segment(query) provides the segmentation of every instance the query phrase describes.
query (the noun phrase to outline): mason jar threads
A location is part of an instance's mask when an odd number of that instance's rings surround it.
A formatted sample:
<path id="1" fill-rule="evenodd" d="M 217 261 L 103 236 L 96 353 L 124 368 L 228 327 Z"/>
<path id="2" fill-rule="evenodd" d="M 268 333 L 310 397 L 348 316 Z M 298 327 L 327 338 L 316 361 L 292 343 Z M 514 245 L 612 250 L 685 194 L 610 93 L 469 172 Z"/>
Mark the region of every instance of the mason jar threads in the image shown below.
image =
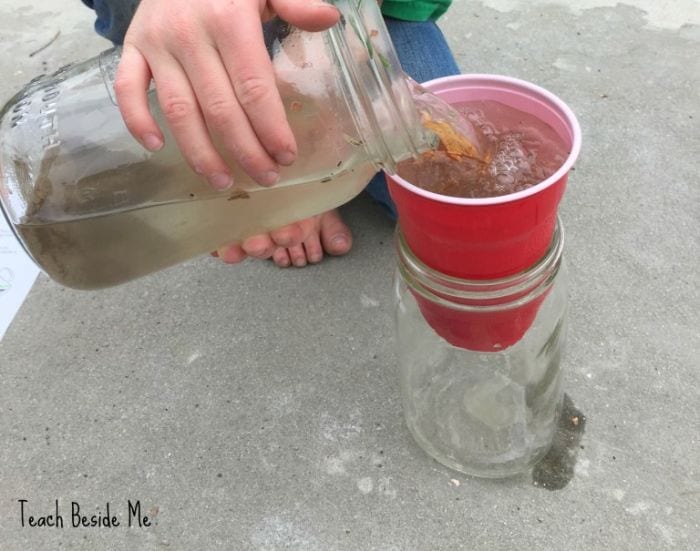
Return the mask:
<path id="1" fill-rule="evenodd" d="M 440 463 L 469 475 L 495 478 L 513 475 L 527 470 L 543 457 L 551 445 L 562 401 L 562 362 L 567 326 L 567 275 L 562 255 L 564 242 L 561 221 L 557 222 L 550 247 L 542 259 L 523 272 L 497 280 L 465 280 L 441 274 L 419 261 L 408 247 L 398 227 L 396 236 L 397 266 L 394 285 L 400 386 L 406 423 L 419 446 Z"/>

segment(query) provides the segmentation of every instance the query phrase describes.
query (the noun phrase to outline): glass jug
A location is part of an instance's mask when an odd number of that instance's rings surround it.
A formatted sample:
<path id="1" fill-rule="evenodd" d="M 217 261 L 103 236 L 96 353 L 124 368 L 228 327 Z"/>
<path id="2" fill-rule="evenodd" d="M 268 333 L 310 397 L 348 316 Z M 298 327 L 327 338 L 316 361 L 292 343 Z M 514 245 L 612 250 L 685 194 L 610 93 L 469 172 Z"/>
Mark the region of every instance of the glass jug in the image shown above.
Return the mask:
<path id="1" fill-rule="evenodd" d="M 436 137 L 424 129 L 376 2 L 333 1 L 342 14 L 340 22 L 326 32 L 305 33 L 276 18 L 265 24 L 264 33 L 283 102 L 298 145 L 298 161 L 290 167 L 281 167 L 280 182 L 271 188 L 260 187 L 231 162 L 235 186 L 221 193 L 188 168 L 167 130 L 153 91 L 149 95 L 151 109 L 165 133 L 165 147 L 154 154 L 145 150 L 128 134 L 115 101 L 113 85 L 121 50 L 112 49 L 91 60 L 64 67 L 52 75 L 35 78 L 0 111 L 0 208 L 30 256 L 53 280 L 75 289 L 95 289 L 114 285 L 151 273 L 230 243 L 336 207 L 357 195 L 378 169 L 394 170 L 396 163 L 431 147 Z"/>

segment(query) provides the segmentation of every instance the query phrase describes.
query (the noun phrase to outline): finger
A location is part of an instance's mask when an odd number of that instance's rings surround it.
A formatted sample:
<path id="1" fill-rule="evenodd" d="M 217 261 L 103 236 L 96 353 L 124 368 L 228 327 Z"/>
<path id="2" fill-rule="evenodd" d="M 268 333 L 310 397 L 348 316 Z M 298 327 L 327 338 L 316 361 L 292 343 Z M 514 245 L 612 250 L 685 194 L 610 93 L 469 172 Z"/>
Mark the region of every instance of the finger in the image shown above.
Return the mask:
<path id="1" fill-rule="evenodd" d="M 243 241 L 242 246 L 244 252 L 250 256 L 260 259 L 266 259 L 271 257 L 276 247 L 269 235 L 270 234 L 260 234 L 248 238 Z"/>
<path id="2" fill-rule="evenodd" d="M 210 45 L 203 43 L 197 48 L 182 53 L 181 62 L 191 83 L 208 128 L 216 137 L 220 138 L 226 151 L 231 153 L 235 161 L 260 184 L 266 186 L 275 184 L 279 179 L 278 164 L 270 156 L 260 142 L 240 104 L 237 99 L 225 68 L 217 51 Z"/>
<path id="3" fill-rule="evenodd" d="M 145 59 L 136 47 L 125 44 L 122 53 L 114 84 L 115 97 L 123 119 L 130 133 L 147 149 L 151 151 L 156 151 L 162 148 L 164 141 L 162 133 L 149 109 L 147 92 L 152 78 L 150 69 Z"/>
<path id="4" fill-rule="evenodd" d="M 151 63 L 158 99 L 163 113 L 180 150 L 190 166 L 197 173 L 205 176 L 213 187 L 223 189 L 231 186 L 233 182 L 228 167 L 215 148 L 199 109 L 195 95 L 183 69 L 175 59 L 168 56 L 164 56 Z"/>
<path id="5" fill-rule="evenodd" d="M 308 31 L 320 31 L 328 28 L 337 22 L 339 18 L 339 11 L 333 6 L 320 0 L 307 1 L 289 0 L 269 0 L 273 9 L 282 19 L 299 28 Z"/>
<path id="6" fill-rule="evenodd" d="M 229 264 L 236 264 L 242 262 L 247 256 L 240 245 L 236 244 L 221 247 L 216 251 L 218 256 L 224 263 Z"/>
<path id="7" fill-rule="evenodd" d="M 257 23 L 239 24 L 236 28 L 236 32 L 230 32 L 231 21 L 222 20 L 215 23 L 220 27 L 213 33 L 217 38 L 216 44 L 233 87 L 238 102 L 244 111 L 255 134 L 266 151 L 281 165 L 291 165 L 296 158 L 297 144 L 288 122 L 276 83 L 271 62 L 264 43 L 260 17 L 253 2 L 240 7 L 239 20 Z"/>
<path id="8" fill-rule="evenodd" d="M 297 267 L 302 267 L 306 266 L 307 262 L 306 253 L 302 244 L 286 248 L 290 257 L 292 264 Z"/>
<path id="9" fill-rule="evenodd" d="M 277 266 L 281 268 L 285 268 L 290 266 L 291 262 L 287 249 L 283 247 L 279 247 L 273 252 L 272 259 Z"/>

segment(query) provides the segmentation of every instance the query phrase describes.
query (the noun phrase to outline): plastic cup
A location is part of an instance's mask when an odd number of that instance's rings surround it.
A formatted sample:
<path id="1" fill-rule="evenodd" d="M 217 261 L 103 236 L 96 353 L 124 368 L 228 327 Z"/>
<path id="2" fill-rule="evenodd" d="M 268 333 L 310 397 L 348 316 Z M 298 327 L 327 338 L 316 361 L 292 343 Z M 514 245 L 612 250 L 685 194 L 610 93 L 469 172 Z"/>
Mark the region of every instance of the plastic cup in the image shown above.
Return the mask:
<path id="1" fill-rule="evenodd" d="M 423 263 L 444 274 L 465 279 L 496 279 L 519 273 L 534 264 L 546 254 L 551 242 L 556 220 L 558 206 L 564 192 L 569 172 L 579 153 L 581 145 L 581 130 L 574 114 L 563 101 L 541 87 L 518 79 L 495 75 L 474 74 L 445 77 L 427 82 L 423 86 L 449 103 L 456 103 L 473 100 L 494 100 L 533 115 L 550 125 L 568 146 L 570 152 L 562 166 L 550 177 L 538 184 L 520 192 L 491 198 L 460 198 L 436 194 L 415 186 L 397 175 L 386 175 L 389 191 L 397 207 L 399 222 L 408 246 Z"/>
<path id="2" fill-rule="evenodd" d="M 560 281 L 559 285 L 565 285 L 565 276 L 560 276 L 564 243 L 562 226 L 560 222 L 555 229 L 552 242 L 543 258 L 523 272 L 503 278 L 488 280 L 469 280 L 457 278 L 440 273 L 423 264 L 409 248 L 398 225 L 396 243 L 399 271 L 413 296 L 424 319 L 438 335 L 454 346 L 480 352 L 499 352 L 512 346 L 522 339 L 538 317 L 540 308 L 549 295 L 556 281 Z"/>

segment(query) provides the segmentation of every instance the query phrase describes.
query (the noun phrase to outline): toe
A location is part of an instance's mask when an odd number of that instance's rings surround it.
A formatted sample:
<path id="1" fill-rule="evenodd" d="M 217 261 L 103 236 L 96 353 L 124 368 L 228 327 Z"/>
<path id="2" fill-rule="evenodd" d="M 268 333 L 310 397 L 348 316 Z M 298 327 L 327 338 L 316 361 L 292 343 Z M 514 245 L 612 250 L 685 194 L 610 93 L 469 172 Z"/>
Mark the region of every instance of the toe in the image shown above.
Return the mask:
<path id="1" fill-rule="evenodd" d="M 260 259 L 265 259 L 270 257 L 273 253 L 276 247 L 269 234 L 260 234 L 248 238 L 242 242 L 242 247 L 245 253 L 253 257 Z"/>
<path id="2" fill-rule="evenodd" d="M 295 267 L 304 267 L 307 263 L 307 259 L 305 250 L 303 245 L 296 245 L 287 249 L 291 261 Z"/>
<path id="3" fill-rule="evenodd" d="M 272 259 L 277 266 L 281 268 L 285 268 L 291 266 L 291 261 L 288 253 L 286 249 L 282 247 L 278 247 L 272 254 Z"/>
<path id="4" fill-rule="evenodd" d="M 282 247 L 289 247 L 301 244 L 308 235 L 308 230 L 304 225 L 307 221 L 302 221 L 279 228 L 270 232 L 270 236 L 275 245 Z"/>
<path id="5" fill-rule="evenodd" d="M 247 256 L 245 252 L 240 245 L 235 244 L 233 245 L 229 245 L 219 248 L 216 252 L 218 257 L 225 263 L 230 264 L 234 264 L 242 262 Z"/>
<path id="6" fill-rule="evenodd" d="M 342 255 L 347 253 L 352 247 L 352 236 L 349 228 L 343 221 L 336 209 L 325 213 L 321 216 L 320 225 L 320 232 L 323 249 L 328 253 L 332 255 Z"/>
<path id="7" fill-rule="evenodd" d="M 323 248 L 321 242 L 319 233 L 315 232 L 305 240 L 303 244 L 308 262 L 314 264 L 320 262 L 323 257 Z"/>

